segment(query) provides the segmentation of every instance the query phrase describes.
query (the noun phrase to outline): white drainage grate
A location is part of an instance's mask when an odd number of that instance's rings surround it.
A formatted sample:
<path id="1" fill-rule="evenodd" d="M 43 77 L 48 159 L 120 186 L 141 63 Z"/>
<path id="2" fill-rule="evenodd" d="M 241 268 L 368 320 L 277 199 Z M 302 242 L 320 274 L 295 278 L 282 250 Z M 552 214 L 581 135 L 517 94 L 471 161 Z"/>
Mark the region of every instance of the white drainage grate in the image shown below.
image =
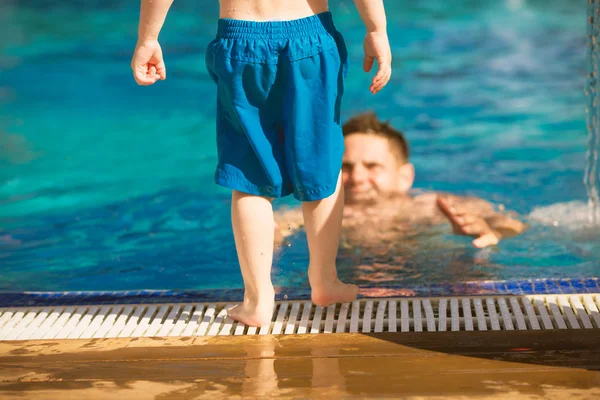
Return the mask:
<path id="1" fill-rule="evenodd" d="M 274 312 L 274 321 L 268 326 L 260 328 L 247 327 L 226 317 L 226 310 L 233 304 L 172 304 L 71 306 L 0 309 L 0 340 L 64 339 L 91 338 L 191 336 L 342 333 L 449 331 L 584 329 L 600 329 L 600 294 L 574 294 L 570 295 L 552 295 L 432 298 L 365 299 L 346 304 L 333 305 L 326 308 L 315 306 L 309 301 L 289 301 L 277 303 Z"/>

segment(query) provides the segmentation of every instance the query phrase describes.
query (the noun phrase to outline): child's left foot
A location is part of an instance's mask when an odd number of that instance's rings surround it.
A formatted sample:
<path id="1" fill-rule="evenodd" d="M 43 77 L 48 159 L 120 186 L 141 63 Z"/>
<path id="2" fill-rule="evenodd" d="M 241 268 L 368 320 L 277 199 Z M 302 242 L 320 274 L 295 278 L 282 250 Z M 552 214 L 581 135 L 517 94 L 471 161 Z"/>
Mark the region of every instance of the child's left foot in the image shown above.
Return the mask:
<path id="1" fill-rule="evenodd" d="M 251 304 L 247 301 L 232 308 L 227 311 L 227 315 L 234 320 L 241 322 L 248 326 L 257 327 L 262 327 L 271 323 L 272 321 L 274 306 L 274 299 L 270 301 L 264 301 L 259 304 Z"/>

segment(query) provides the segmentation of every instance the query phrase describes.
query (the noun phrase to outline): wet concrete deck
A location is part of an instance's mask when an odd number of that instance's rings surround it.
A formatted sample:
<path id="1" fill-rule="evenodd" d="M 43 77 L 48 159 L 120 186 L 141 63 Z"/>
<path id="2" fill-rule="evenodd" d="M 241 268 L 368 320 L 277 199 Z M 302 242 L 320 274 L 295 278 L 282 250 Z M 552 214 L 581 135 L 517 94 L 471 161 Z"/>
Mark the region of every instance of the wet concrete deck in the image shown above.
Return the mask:
<path id="1" fill-rule="evenodd" d="M 600 332 L 596 330 L 575 331 L 473 332 L 362 334 L 340 334 L 191 338 L 157 338 L 0 342 L 0 398 L 60 399 L 65 398 L 197 399 L 208 398 L 366 398 L 382 397 L 405 398 L 508 398 L 600 399 Z"/>

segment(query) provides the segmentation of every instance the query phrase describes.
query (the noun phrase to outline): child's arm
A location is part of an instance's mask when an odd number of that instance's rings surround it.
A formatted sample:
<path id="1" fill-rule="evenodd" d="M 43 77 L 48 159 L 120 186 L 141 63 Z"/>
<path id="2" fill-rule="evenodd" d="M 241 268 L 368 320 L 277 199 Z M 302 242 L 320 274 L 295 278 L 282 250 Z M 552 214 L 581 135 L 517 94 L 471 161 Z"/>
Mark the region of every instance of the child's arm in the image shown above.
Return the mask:
<path id="1" fill-rule="evenodd" d="M 163 25 L 170 7 L 174 0 L 141 0 L 141 5 L 139 26 L 138 33 L 138 41 L 157 41 L 161 29 Z"/>
<path id="2" fill-rule="evenodd" d="M 139 26 L 138 33 L 138 40 L 131 65 L 136 82 L 141 85 L 151 85 L 160 79 L 162 80 L 166 79 L 166 69 L 158 39 L 159 34 L 173 0 L 141 0 L 141 5 Z"/>
<path id="3" fill-rule="evenodd" d="M 392 58 L 390 46 L 387 33 L 387 24 L 383 0 L 354 0 L 355 4 L 364 23 L 367 31 L 364 42 L 365 59 L 363 67 L 366 73 L 370 71 L 375 60 L 377 60 L 379 71 L 373 79 L 370 89 L 373 94 L 381 90 L 388 82 L 391 76 L 392 71 L 391 66 Z"/>

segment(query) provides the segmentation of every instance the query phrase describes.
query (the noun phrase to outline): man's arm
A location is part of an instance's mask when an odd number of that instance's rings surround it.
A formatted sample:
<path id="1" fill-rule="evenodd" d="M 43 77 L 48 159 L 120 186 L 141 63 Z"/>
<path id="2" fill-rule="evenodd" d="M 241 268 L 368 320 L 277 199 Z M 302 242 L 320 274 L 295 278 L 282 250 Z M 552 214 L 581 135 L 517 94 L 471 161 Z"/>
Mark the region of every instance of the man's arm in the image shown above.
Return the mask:
<path id="1" fill-rule="evenodd" d="M 364 41 L 364 49 L 365 55 L 363 67 L 365 72 L 370 72 L 375 60 L 377 60 L 378 66 L 378 71 L 372 82 L 370 89 L 373 94 L 381 90 L 389 81 L 392 71 L 391 67 L 392 57 L 387 31 L 387 23 L 383 0 L 354 0 L 356 6 L 367 31 Z"/>
<path id="2" fill-rule="evenodd" d="M 495 210 L 492 204 L 487 201 L 480 198 L 474 197 L 460 198 L 462 197 L 455 197 L 457 206 L 468 211 L 476 216 L 481 217 L 489 226 L 492 229 L 500 234 L 502 238 L 515 236 L 521 233 L 526 229 L 526 225 L 516 219 L 510 217 L 509 215 L 501 213 Z"/>
<path id="3" fill-rule="evenodd" d="M 522 222 L 505 215 L 497 213 L 489 217 L 485 218 L 486 223 L 496 232 L 500 234 L 501 238 L 506 238 L 516 236 L 522 233 L 526 229 L 526 225 Z"/>
<path id="4" fill-rule="evenodd" d="M 518 235 L 526 229 L 526 225 L 517 220 L 496 211 L 489 202 L 478 198 L 463 198 L 455 196 L 438 196 L 437 201 L 438 208 L 448 219 L 452 225 L 453 229 L 456 234 L 464 235 L 474 237 L 473 245 L 477 247 L 485 247 L 497 244 L 501 239 Z"/>

